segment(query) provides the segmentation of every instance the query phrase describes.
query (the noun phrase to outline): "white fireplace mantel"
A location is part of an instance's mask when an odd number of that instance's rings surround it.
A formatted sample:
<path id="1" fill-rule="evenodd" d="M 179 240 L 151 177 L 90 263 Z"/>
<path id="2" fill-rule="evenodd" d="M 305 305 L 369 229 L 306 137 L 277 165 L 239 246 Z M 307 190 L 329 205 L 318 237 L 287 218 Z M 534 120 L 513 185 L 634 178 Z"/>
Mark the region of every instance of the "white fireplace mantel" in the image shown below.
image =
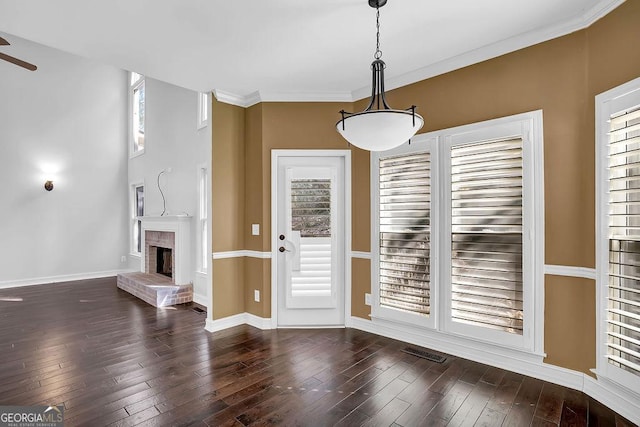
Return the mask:
<path id="1" fill-rule="evenodd" d="M 175 263 L 175 269 L 173 272 L 173 280 L 175 284 L 182 285 L 192 283 L 193 279 L 190 265 L 191 261 L 190 252 L 191 246 L 190 242 L 191 234 L 191 222 L 192 216 L 146 216 L 140 217 L 142 223 L 141 244 L 141 271 L 145 272 L 146 248 L 146 244 L 145 239 L 146 231 L 154 231 L 173 232 L 175 239 L 174 257 Z"/>

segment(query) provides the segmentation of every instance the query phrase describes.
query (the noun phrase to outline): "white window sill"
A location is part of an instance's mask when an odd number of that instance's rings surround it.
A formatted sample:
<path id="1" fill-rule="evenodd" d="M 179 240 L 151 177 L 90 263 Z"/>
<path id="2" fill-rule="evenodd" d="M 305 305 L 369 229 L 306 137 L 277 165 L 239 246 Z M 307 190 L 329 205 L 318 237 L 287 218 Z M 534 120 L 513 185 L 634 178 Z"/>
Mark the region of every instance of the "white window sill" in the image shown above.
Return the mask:
<path id="1" fill-rule="evenodd" d="M 133 159 L 142 155 L 145 153 L 145 149 L 143 147 L 143 149 L 130 153 L 129 159 Z"/>

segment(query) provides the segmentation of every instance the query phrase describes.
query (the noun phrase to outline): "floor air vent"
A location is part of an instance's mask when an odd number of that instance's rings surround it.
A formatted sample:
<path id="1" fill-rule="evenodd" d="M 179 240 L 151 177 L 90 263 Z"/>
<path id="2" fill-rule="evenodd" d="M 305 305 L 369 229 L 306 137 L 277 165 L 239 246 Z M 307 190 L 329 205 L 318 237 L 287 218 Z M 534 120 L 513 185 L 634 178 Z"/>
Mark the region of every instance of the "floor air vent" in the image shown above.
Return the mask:
<path id="1" fill-rule="evenodd" d="M 193 307 L 192 310 L 200 314 L 205 314 L 206 312 L 206 311 L 198 307 Z"/>
<path id="2" fill-rule="evenodd" d="M 418 349 L 407 347 L 402 350 L 403 352 L 438 363 L 442 363 L 446 361 L 446 357 L 424 351 Z"/>

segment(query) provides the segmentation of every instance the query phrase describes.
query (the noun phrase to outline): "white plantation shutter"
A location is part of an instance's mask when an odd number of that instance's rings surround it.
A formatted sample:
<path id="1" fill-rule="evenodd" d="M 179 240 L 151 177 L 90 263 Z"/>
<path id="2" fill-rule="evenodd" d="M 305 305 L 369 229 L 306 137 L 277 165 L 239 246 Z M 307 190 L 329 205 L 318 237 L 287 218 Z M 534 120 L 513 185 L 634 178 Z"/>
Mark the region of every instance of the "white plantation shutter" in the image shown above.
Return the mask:
<path id="1" fill-rule="evenodd" d="M 522 214 L 523 204 L 523 144 L 520 138 L 506 140 L 455 145 L 451 149 L 451 319 L 456 322 L 522 335 L 523 331 Z"/>
<path id="2" fill-rule="evenodd" d="M 430 183 L 430 153 L 418 153 L 382 159 L 379 165 L 379 286 L 379 306 L 427 316 L 430 314 L 430 203 L 431 198 Z"/>
<path id="3" fill-rule="evenodd" d="M 640 108 L 611 117 L 608 147 L 608 180 L 609 186 L 608 215 L 609 260 L 607 321 L 607 358 L 610 363 L 624 370 L 640 376 Z"/>
<path id="4" fill-rule="evenodd" d="M 295 258 L 291 276 L 291 296 L 296 297 L 311 296 L 331 296 L 332 290 L 332 268 L 331 209 L 331 179 L 291 179 L 291 216 L 293 236 L 298 252 L 291 255 Z"/>

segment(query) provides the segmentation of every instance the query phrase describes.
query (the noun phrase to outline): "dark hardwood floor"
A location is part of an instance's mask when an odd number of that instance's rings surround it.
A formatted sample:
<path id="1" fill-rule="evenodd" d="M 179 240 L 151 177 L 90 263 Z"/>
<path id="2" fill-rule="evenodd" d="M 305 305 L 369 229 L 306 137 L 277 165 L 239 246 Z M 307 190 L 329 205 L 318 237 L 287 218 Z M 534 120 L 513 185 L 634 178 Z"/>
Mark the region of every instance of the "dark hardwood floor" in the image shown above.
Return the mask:
<path id="1" fill-rule="evenodd" d="M 165 426 L 173 425 L 252 426 L 268 425 L 339 426 L 428 426 L 432 425 L 521 426 L 531 425 L 622 426 L 633 425 L 583 393 L 450 355 L 442 365 L 402 352 L 407 344 L 352 329 L 262 331 L 245 325 L 213 334 L 204 331 L 205 315 L 194 310 L 191 303 L 171 309 L 157 309 L 116 288 L 115 278 L 110 278 L 0 290 L 0 405 L 34 405 L 65 404 L 65 426 L 134 425 Z"/>

